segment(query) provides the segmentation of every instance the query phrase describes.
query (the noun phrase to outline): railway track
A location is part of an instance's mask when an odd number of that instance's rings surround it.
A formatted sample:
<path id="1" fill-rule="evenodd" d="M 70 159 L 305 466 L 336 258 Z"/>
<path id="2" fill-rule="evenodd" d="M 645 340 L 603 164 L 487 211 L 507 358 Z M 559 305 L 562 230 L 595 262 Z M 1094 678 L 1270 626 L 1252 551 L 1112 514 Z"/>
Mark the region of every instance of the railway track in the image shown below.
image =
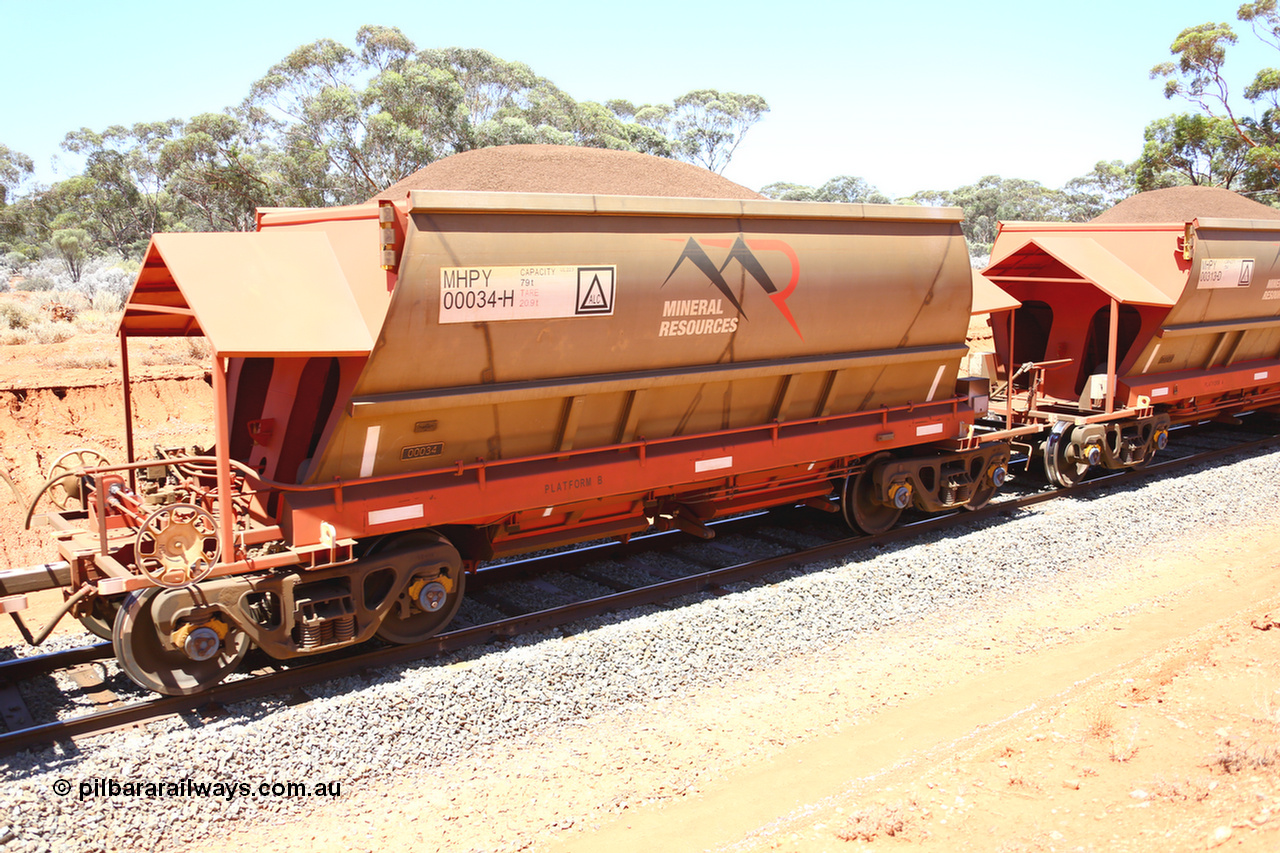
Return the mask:
<path id="1" fill-rule="evenodd" d="M 746 549 L 714 540 L 702 543 L 676 531 L 635 537 L 630 543 L 607 542 L 495 564 L 482 570 L 469 582 L 467 618 L 492 614 L 496 617 L 460 627 L 422 643 L 310 658 L 285 665 L 260 655 L 246 660 L 246 674 L 195 696 L 119 699 L 109 707 L 50 722 L 34 722 L 17 688 L 20 683 L 114 657 L 109 642 L 0 662 L 0 714 L 9 730 L 0 736 L 0 756 L 178 714 L 196 712 L 207 719 L 218 716 L 225 705 L 282 693 L 306 702 L 305 687 L 378 669 L 430 658 L 504 638 L 555 628 L 571 633 L 571 625 L 612 612 L 666 603 L 687 595 L 721 591 L 729 585 L 986 519 L 1060 497 L 1076 495 L 1122 481 L 1131 481 L 1227 455 L 1280 444 L 1274 421 L 1264 424 L 1202 425 L 1181 430 L 1167 457 L 1141 470 L 1100 475 L 1070 489 L 1049 489 L 1033 481 L 1013 482 L 983 510 L 917 518 L 879 536 L 851 537 L 835 517 L 791 507 L 714 522 L 717 531 L 785 549 L 783 553 L 754 559 Z M 654 582 L 632 585 L 597 567 L 608 561 L 631 570 L 631 575 L 652 575 Z M 532 590 L 535 597 L 570 600 L 541 607 L 522 605 L 512 590 Z M 546 578 L 567 577 L 597 594 L 574 595 Z M 763 521 L 790 534 L 782 537 L 761 528 Z"/>

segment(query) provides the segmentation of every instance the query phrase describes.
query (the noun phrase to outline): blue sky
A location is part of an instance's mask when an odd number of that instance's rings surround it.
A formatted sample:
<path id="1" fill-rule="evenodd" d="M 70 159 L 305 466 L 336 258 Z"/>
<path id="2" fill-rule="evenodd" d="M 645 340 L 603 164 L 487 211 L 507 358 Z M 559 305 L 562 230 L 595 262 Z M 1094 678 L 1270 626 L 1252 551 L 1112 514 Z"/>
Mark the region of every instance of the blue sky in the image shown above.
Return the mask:
<path id="1" fill-rule="evenodd" d="M 58 148 L 66 131 L 218 111 L 241 100 L 254 80 L 295 47 L 326 36 L 350 45 L 362 23 L 398 26 L 420 47 L 479 46 L 507 59 L 523 61 L 579 100 L 668 101 L 690 89 L 707 87 L 765 95 L 773 110 L 747 136 L 724 175 L 753 188 L 778 180 L 816 185 L 839 174 L 859 175 L 894 197 L 925 189 L 952 189 L 989 174 L 1037 180 L 1054 187 L 1090 170 L 1097 160 L 1136 159 L 1149 121 L 1190 107 L 1163 99 L 1159 82 L 1148 79 L 1149 67 L 1169 58 L 1168 46 L 1182 28 L 1210 20 L 1234 22 L 1242 39 L 1230 58 L 1241 88 L 1261 65 L 1280 65 L 1276 51 L 1261 47 L 1234 16 L 1239 3 L 1181 0 L 1078 0 L 1072 3 L 1038 3 L 1025 0 L 880 2 L 697 3 L 650 0 L 638 3 L 596 2 L 371 3 L 220 0 L 216 3 L 63 0 L 53 7 L 26 0 L 0 0 L 0 142 L 32 157 L 45 183 L 74 173 L 76 163 Z"/>

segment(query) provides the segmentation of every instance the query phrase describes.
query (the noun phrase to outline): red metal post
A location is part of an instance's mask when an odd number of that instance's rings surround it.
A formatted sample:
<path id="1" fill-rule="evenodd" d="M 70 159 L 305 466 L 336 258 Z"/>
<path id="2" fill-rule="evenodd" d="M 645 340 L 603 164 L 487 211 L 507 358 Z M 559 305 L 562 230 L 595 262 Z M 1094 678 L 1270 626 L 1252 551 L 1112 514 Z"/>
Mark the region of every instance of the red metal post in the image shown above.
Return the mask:
<path id="1" fill-rule="evenodd" d="M 1113 297 L 1110 303 L 1109 332 L 1107 375 L 1106 413 L 1111 414 L 1114 410 L 1114 404 L 1116 377 L 1116 354 L 1118 335 L 1118 301 Z"/>
<path id="2" fill-rule="evenodd" d="M 220 537 L 222 542 L 224 562 L 234 562 L 236 558 L 233 534 L 233 507 L 231 491 L 231 478 L 229 448 L 229 419 L 226 370 L 223 357 L 215 351 L 213 359 L 213 388 L 214 392 L 216 444 L 215 451 L 217 466 L 218 507 L 220 519 Z"/>
<path id="3" fill-rule="evenodd" d="M 135 457 L 131 410 L 131 382 L 130 384 L 127 335 L 122 328 L 120 335 L 121 359 L 121 366 L 123 389 L 123 414 L 125 426 L 125 444 L 127 463 L 131 465 L 135 462 Z M 129 485 L 131 490 L 137 492 L 136 469 L 129 468 Z"/>
<path id="4" fill-rule="evenodd" d="M 1006 429 L 1012 429 L 1014 390 L 1012 385 L 1014 366 L 1014 360 L 1015 310 L 1008 310 L 1008 353 L 1006 367 Z"/>

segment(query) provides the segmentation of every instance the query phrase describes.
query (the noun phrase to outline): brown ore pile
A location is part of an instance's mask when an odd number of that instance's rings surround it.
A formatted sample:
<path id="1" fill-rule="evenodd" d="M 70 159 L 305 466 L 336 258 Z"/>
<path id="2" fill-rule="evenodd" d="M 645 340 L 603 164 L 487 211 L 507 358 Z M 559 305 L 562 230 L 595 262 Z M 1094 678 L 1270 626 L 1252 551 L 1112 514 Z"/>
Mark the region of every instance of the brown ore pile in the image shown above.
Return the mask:
<path id="1" fill-rule="evenodd" d="M 410 190 L 553 193 L 737 199 L 763 199 L 759 194 L 706 169 L 677 161 L 634 152 L 606 149 L 548 145 L 516 145 L 478 149 L 447 157 L 420 169 L 377 195 L 377 199 L 402 200 Z"/>
<path id="2" fill-rule="evenodd" d="M 1180 186 L 1141 193 L 1127 198 L 1090 221 L 1101 224 L 1189 222 L 1198 218 L 1211 218 L 1261 220 L 1280 219 L 1280 209 L 1270 207 L 1223 188 L 1200 186 Z"/>

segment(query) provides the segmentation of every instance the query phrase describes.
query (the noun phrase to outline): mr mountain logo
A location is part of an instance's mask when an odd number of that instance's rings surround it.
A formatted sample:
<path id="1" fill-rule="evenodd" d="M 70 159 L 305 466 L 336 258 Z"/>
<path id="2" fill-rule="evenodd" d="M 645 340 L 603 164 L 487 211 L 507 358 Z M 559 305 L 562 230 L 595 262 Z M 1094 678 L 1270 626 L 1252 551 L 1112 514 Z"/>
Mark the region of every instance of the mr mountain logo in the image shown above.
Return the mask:
<path id="1" fill-rule="evenodd" d="M 795 290 L 799 280 L 799 261 L 795 252 L 786 242 L 769 239 L 745 239 L 741 235 L 733 240 L 716 238 L 699 240 L 690 236 L 664 283 L 664 287 L 687 260 L 723 295 L 724 299 L 664 300 L 663 318 L 696 317 L 700 319 L 663 319 L 659 329 L 659 336 L 676 336 L 730 333 L 737 331 L 738 316 L 725 317 L 724 302 L 728 302 L 744 320 L 748 317 L 725 276 L 725 272 L 734 262 L 761 287 L 802 341 L 803 335 L 787 305 L 787 300 Z M 790 278 L 786 288 L 779 290 L 755 252 L 776 252 L 784 255 L 790 265 Z M 718 266 L 707 249 L 728 249 L 728 253 Z"/>

